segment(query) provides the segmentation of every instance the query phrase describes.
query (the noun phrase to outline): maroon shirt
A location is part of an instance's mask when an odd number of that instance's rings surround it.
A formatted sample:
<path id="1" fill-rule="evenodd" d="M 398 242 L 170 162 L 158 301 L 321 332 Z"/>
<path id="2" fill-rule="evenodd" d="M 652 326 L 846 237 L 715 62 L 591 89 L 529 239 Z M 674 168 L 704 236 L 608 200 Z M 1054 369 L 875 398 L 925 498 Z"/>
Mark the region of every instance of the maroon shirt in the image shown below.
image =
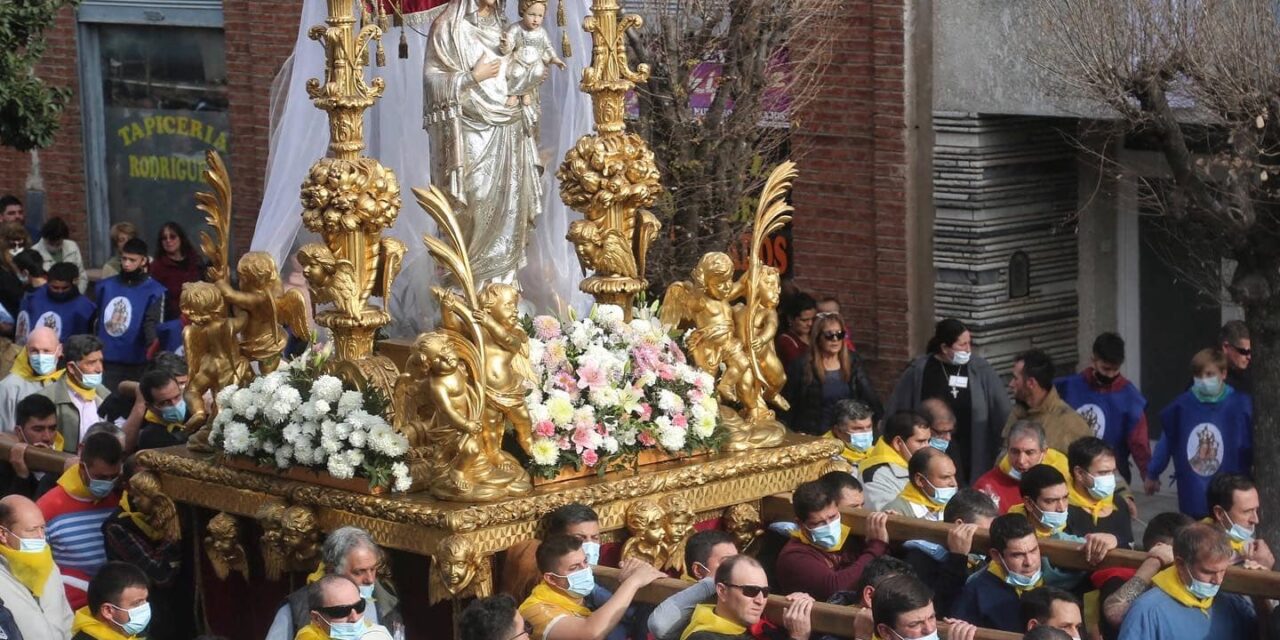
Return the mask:
<path id="1" fill-rule="evenodd" d="M 794 538 L 788 541 L 779 554 L 776 565 L 777 579 L 781 593 L 805 592 L 820 602 L 828 600 L 835 592 L 853 590 L 865 567 L 875 558 L 887 554 L 888 548 L 884 541 L 874 540 L 861 545 L 851 535 L 840 552 L 827 552 Z"/>
<path id="2" fill-rule="evenodd" d="M 190 282 L 196 282 L 204 279 L 204 265 L 198 256 L 189 256 L 180 262 L 172 260 L 166 254 L 151 261 L 150 274 L 155 280 L 165 287 L 166 291 L 163 320 L 167 321 L 179 317 L 180 313 L 179 302 L 183 284 Z"/>

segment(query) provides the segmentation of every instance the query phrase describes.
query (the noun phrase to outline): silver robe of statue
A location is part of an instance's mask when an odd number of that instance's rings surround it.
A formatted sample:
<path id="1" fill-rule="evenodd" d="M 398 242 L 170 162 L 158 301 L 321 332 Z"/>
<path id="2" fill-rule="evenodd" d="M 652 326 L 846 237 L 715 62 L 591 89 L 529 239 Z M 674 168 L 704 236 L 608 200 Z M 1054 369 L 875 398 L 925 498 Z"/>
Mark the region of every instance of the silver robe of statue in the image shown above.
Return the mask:
<path id="1" fill-rule="evenodd" d="M 533 220 L 542 210 L 541 172 L 536 141 L 518 102 L 509 96 L 509 60 L 499 53 L 505 23 L 496 0 L 451 0 L 430 28 L 424 71 L 424 122 L 431 144 L 431 181 L 449 195 L 462 223 L 476 281 L 513 281 L 515 271 L 524 264 L 525 249 Z M 496 76 L 477 83 L 470 72 L 481 60 L 501 60 L 501 66 Z M 491 9 L 488 17 L 479 13 L 484 5 Z"/>

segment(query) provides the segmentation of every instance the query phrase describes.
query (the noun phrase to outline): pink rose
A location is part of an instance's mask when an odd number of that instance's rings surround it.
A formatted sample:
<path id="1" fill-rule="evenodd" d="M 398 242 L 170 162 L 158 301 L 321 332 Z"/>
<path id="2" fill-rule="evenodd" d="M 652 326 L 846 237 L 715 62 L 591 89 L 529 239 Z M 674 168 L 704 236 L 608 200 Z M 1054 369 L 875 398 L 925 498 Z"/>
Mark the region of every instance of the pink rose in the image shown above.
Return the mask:
<path id="1" fill-rule="evenodd" d="M 536 435 L 546 438 L 552 437 L 555 433 L 555 427 L 554 423 L 548 420 L 544 420 L 537 423 L 534 428 L 534 431 Z"/>
<path id="2" fill-rule="evenodd" d="M 593 450 L 587 449 L 581 455 L 582 462 L 589 467 L 593 467 L 599 462 L 598 454 Z"/>

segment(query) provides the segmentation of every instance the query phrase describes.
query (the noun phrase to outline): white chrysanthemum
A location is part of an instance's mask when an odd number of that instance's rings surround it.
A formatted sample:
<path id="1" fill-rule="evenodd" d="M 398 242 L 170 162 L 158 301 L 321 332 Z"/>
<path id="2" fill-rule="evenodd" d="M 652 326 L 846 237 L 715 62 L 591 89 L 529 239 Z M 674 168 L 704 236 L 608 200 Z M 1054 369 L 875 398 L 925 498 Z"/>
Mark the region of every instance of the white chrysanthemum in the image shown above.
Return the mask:
<path id="1" fill-rule="evenodd" d="M 412 479 L 409 474 L 407 466 L 400 463 L 396 464 L 403 468 L 403 472 L 400 472 L 397 466 L 393 466 L 393 477 L 395 478 L 393 486 L 393 490 L 399 492 L 407 492 L 412 486 Z"/>
<path id="2" fill-rule="evenodd" d="M 680 450 L 685 446 L 686 434 L 685 430 L 673 427 L 660 428 L 658 438 L 660 446 L 669 451 L 676 451 Z"/>
<path id="3" fill-rule="evenodd" d="M 536 464 L 546 466 L 555 464 L 559 457 L 560 451 L 553 440 L 544 438 L 538 438 L 533 442 L 530 453 L 532 458 Z"/>
<path id="4" fill-rule="evenodd" d="M 370 430 L 367 437 L 368 444 L 368 448 L 378 453 L 386 455 L 390 455 L 389 450 L 391 446 L 390 442 L 390 438 L 395 435 L 394 431 L 388 426 L 384 425 L 375 425 Z"/>
<path id="5" fill-rule="evenodd" d="M 344 456 L 331 456 L 327 462 L 327 469 L 330 475 L 338 479 L 348 479 L 354 477 L 354 468 L 349 464 Z"/>
<path id="6" fill-rule="evenodd" d="M 265 453 L 272 454 L 276 451 L 277 447 L 274 441 L 269 440 L 261 443 L 261 448 Z"/>
<path id="7" fill-rule="evenodd" d="M 327 375 L 322 375 L 314 382 L 311 390 L 313 398 L 330 403 L 337 402 L 340 398 L 343 391 L 341 380 L 333 376 Z"/>
<path id="8" fill-rule="evenodd" d="M 317 415 L 328 415 L 331 410 L 330 402 L 322 399 L 318 399 L 314 401 L 314 407 Z"/>
<path id="9" fill-rule="evenodd" d="M 328 454 L 336 454 L 342 449 L 341 442 L 335 438 L 322 436 L 321 441 L 321 446 Z"/>
<path id="10" fill-rule="evenodd" d="M 283 385 L 276 391 L 275 396 L 276 400 L 289 406 L 291 410 L 295 410 L 301 405 L 302 401 L 300 392 L 292 386 Z"/>
<path id="11" fill-rule="evenodd" d="M 638 379 L 639 386 L 642 388 L 648 388 L 653 386 L 658 380 L 656 372 L 650 370 L 643 373 Z"/>
<path id="12" fill-rule="evenodd" d="M 586 349 L 591 343 L 593 339 L 592 328 L 585 319 L 583 322 L 575 326 L 569 336 L 570 343 L 576 348 L 580 350 Z"/>
<path id="13" fill-rule="evenodd" d="M 235 391 L 231 396 L 228 403 L 234 412 L 244 416 L 248 408 L 253 406 L 256 401 L 256 394 L 249 390 L 241 388 Z"/>
<path id="14" fill-rule="evenodd" d="M 229 406 L 233 395 L 239 388 L 237 385 L 230 385 L 220 390 L 216 395 L 215 398 L 216 403 L 220 406 Z"/>
<path id="15" fill-rule="evenodd" d="M 232 421 L 225 429 L 223 436 L 224 450 L 229 453 L 236 454 L 249 452 L 250 442 L 248 426 L 243 423 Z"/>
<path id="16" fill-rule="evenodd" d="M 275 460 L 277 468 L 284 469 L 290 467 L 293 459 L 293 450 L 291 446 L 287 445 L 283 445 L 275 451 Z"/>
<path id="17" fill-rule="evenodd" d="M 532 421 L 536 423 L 541 421 L 550 420 L 550 412 L 546 405 L 539 402 L 528 402 L 528 408 Z"/>
<path id="18" fill-rule="evenodd" d="M 282 431 L 282 436 L 285 442 L 289 443 L 293 443 L 299 440 L 302 435 L 302 429 L 300 425 L 295 423 L 290 423 Z"/>
<path id="19" fill-rule="evenodd" d="M 572 421 L 573 424 L 591 424 L 595 422 L 595 409 L 590 405 L 584 405 L 574 410 Z"/>
<path id="20" fill-rule="evenodd" d="M 318 415 L 313 402 L 307 401 L 309 402 L 302 403 L 297 410 L 298 417 L 304 421 L 312 421 L 317 419 Z"/>
<path id="21" fill-rule="evenodd" d="M 364 462 L 364 451 L 357 449 L 350 449 L 345 452 L 347 463 L 353 467 L 358 467 Z"/>
<path id="22" fill-rule="evenodd" d="M 353 447 L 358 448 L 363 448 L 366 443 L 366 432 L 359 429 L 353 429 L 347 438 L 347 442 Z"/>
<path id="23" fill-rule="evenodd" d="M 309 466 L 318 462 L 314 457 L 314 450 L 308 445 L 305 446 L 300 444 L 294 447 L 293 458 L 301 465 Z"/>
<path id="24" fill-rule="evenodd" d="M 354 411 L 363 407 L 363 395 L 356 391 L 344 391 L 341 395 L 337 403 L 337 411 L 340 416 L 345 416 Z"/>
<path id="25" fill-rule="evenodd" d="M 568 393 L 561 390 L 553 390 L 548 396 L 546 403 L 550 419 L 558 426 L 564 426 L 570 423 L 574 416 L 574 409 L 573 404 L 569 397 Z"/>
<path id="26" fill-rule="evenodd" d="M 684 410 L 684 402 L 675 394 L 668 390 L 664 389 L 659 391 L 658 398 L 658 406 L 662 411 L 674 413 Z"/>
<path id="27" fill-rule="evenodd" d="M 692 424 L 692 430 L 697 436 L 704 439 L 711 437 L 715 430 L 716 422 L 713 416 L 701 418 L 696 418 Z"/>
<path id="28" fill-rule="evenodd" d="M 621 306 L 609 304 L 596 305 L 594 317 L 601 326 L 615 326 L 624 324 L 625 315 Z"/>
<path id="29" fill-rule="evenodd" d="M 409 477 L 409 469 L 408 465 L 402 462 L 397 462 L 392 464 L 391 470 L 394 477 Z"/>
<path id="30" fill-rule="evenodd" d="M 541 341 L 534 339 L 530 339 L 530 345 L 529 360 L 535 368 L 535 370 L 539 367 L 544 355 L 545 349 L 545 345 Z"/>
<path id="31" fill-rule="evenodd" d="M 589 392 L 590 399 L 593 405 L 599 408 L 611 408 L 620 404 L 619 391 L 611 387 L 602 387 Z"/>
<path id="32" fill-rule="evenodd" d="M 619 442 L 614 436 L 606 436 L 602 439 L 601 446 L 608 454 L 615 454 L 619 449 Z"/>
<path id="33" fill-rule="evenodd" d="M 619 429 L 614 435 L 621 444 L 625 446 L 633 446 L 637 443 L 638 432 L 634 429 Z"/>
<path id="34" fill-rule="evenodd" d="M 273 394 L 281 387 L 284 381 L 284 377 L 274 373 L 267 376 L 257 378 L 255 382 L 259 392 L 265 394 Z"/>

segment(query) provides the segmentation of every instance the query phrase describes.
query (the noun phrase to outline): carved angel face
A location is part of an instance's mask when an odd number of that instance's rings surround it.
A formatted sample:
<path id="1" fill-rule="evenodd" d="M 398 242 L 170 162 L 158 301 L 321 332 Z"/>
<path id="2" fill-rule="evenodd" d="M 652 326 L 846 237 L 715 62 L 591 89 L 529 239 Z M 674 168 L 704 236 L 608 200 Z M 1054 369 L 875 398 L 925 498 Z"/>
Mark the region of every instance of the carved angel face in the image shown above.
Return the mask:
<path id="1" fill-rule="evenodd" d="M 656 509 L 639 509 L 632 513 L 627 526 L 634 534 L 650 544 L 657 544 L 665 539 L 665 531 L 662 511 Z"/>
<path id="2" fill-rule="evenodd" d="M 455 593 L 468 585 L 474 577 L 476 572 L 474 561 L 465 548 L 451 546 L 444 549 L 444 554 L 439 560 L 441 577 L 446 587 L 451 593 Z"/>

